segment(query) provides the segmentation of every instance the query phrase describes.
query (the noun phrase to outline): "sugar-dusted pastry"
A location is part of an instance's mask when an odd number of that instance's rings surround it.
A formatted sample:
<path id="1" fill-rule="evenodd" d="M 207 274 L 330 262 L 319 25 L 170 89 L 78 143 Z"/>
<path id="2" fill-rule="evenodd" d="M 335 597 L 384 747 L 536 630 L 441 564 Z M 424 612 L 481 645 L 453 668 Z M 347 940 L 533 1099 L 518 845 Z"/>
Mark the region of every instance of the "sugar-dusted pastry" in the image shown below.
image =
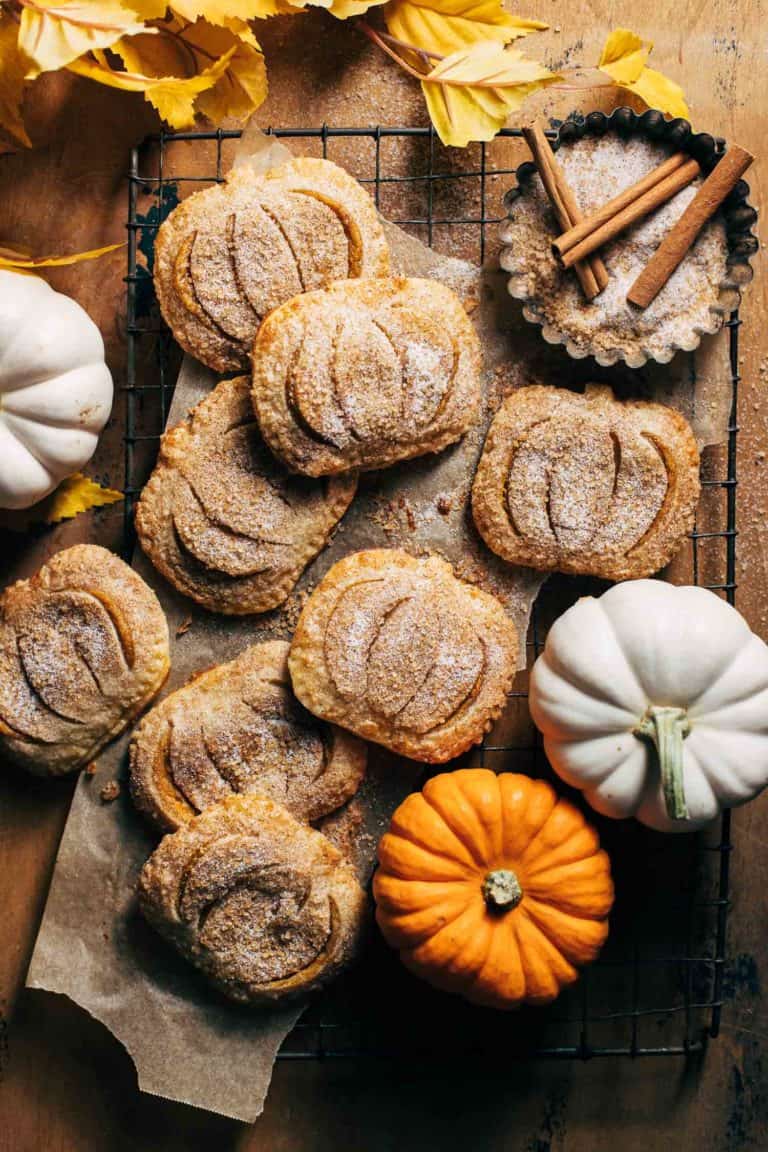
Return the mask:
<path id="1" fill-rule="evenodd" d="M 298 296 L 272 313 L 260 328 L 253 352 L 253 398 L 258 420 L 267 444 L 293 471 L 313 476 L 329 475 L 355 468 L 369 470 L 439 450 L 461 438 L 478 420 L 480 401 L 480 350 L 476 333 L 458 296 L 447 287 L 433 280 L 395 278 L 337 283 L 326 289 Z"/>
<path id="2" fill-rule="evenodd" d="M 307 563 L 319 553 L 351 501 L 357 485 L 354 474 L 320 481 L 288 476 L 263 443 L 253 415 L 247 378 L 224 381 L 193 409 L 187 420 L 164 434 L 157 464 L 136 509 L 136 527 L 142 547 L 157 568 L 174 587 L 208 609 L 225 614 L 262 613 L 285 601 Z"/>
<path id="3" fill-rule="evenodd" d="M 496 598 L 456 578 L 449 564 L 438 558 L 416 559 L 399 550 L 381 549 L 354 553 L 334 565 L 309 598 L 301 614 L 289 654 L 289 668 L 295 694 L 311 712 L 408 757 L 432 763 L 444 763 L 478 742 L 502 709 L 515 672 L 518 643 L 515 627 Z"/>
<path id="4" fill-rule="evenodd" d="M 699 493 L 699 454 L 691 428 L 680 412 L 657 403 L 616 399 L 607 386 L 588 385 L 584 395 L 549 386 L 532 386 L 515 391 L 504 401 L 490 428 L 472 488 L 472 507 L 475 524 L 489 548 L 508 562 L 540 569 L 592 575 L 614 580 L 647 576 L 667 565 L 692 526 Z"/>
<path id="5" fill-rule="evenodd" d="M 145 707 L 162 685 L 169 670 L 169 639 L 165 617 L 153 592 L 133 570 L 109 551 L 93 545 L 77 545 L 57 554 L 30 579 L 11 584 L 0 596 L 0 756 L 35 774 L 58 776 L 83 767 Z"/>
<path id="6" fill-rule="evenodd" d="M 371 196 L 344 170 L 328 160 L 303 157 L 292 160 L 258 176 L 248 169 L 235 170 L 225 182 L 190 196 L 170 214 L 158 231 L 155 248 L 154 284 L 162 312 L 181 347 L 215 370 L 229 371 L 247 367 L 253 338 L 264 316 L 291 297 L 341 278 L 387 276 L 390 256 Z"/>
<path id="7" fill-rule="evenodd" d="M 306 993 L 331 979 L 353 957 L 363 924 L 366 901 L 352 868 L 325 836 L 296 820 L 284 807 L 265 797 L 250 794 L 231 796 L 209 808 L 175 833 L 165 836 L 142 870 L 139 881 L 139 904 L 145 917 L 177 950 L 205 974 L 227 997 L 240 1002 L 263 1003 Z"/>
<path id="8" fill-rule="evenodd" d="M 357 790 L 365 771 L 366 745 L 337 727 L 319 721 L 302 707 L 292 693 L 287 667 L 288 642 L 276 641 L 251 646 L 233 660 L 200 673 L 153 708 L 135 729 L 130 746 L 131 792 L 137 807 L 163 829 L 172 831 L 193 819 L 201 810 L 234 793 L 258 792 L 283 804 L 299 819 L 312 821 L 336 809 Z"/>

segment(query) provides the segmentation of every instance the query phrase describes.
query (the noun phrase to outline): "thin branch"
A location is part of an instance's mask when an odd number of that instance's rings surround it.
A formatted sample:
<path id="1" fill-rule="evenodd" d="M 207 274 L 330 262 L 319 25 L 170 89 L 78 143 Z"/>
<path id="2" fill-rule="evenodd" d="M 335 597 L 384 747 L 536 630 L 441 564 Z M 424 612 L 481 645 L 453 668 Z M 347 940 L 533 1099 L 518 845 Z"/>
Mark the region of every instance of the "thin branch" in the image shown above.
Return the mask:
<path id="1" fill-rule="evenodd" d="M 433 67 L 432 61 L 444 59 L 444 57 L 410 45 L 391 37 L 386 33 L 380 33 L 365 21 L 359 20 L 355 24 L 366 36 L 410 75 L 421 81 Z M 423 62 L 425 70 L 421 71 L 413 67 L 396 51 L 395 46 L 411 53 Z"/>
<path id="2" fill-rule="evenodd" d="M 416 46 L 395 37 L 388 32 L 381 32 L 379 34 L 382 39 L 392 46 L 417 55 L 426 61 L 435 60 L 440 61 L 445 59 L 445 56 L 430 50 Z"/>

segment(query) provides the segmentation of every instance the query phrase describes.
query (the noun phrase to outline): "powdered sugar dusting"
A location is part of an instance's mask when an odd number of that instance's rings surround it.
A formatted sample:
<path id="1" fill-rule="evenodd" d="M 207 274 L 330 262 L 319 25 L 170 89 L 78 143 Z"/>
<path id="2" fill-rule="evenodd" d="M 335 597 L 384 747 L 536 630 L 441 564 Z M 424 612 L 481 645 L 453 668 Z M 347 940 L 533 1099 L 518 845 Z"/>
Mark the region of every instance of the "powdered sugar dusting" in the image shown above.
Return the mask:
<path id="1" fill-rule="evenodd" d="M 720 305 L 720 286 L 726 278 L 727 242 L 722 218 L 715 216 L 705 227 L 688 254 L 649 307 L 641 311 L 627 303 L 626 294 L 663 239 L 695 195 L 703 179 L 697 179 L 646 219 L 637 223 L 599 251 L 611 278 L 607 287 L 593 302 L 586 302 L 573 272 L 560 269 L 550 247 L 559 230 L 538 176 L 534 175 L 512 207 L 510 220 L 503 228 L 501 264 L 510 274 L 509 293 L 527 302 L 526 317 L 543 323 L 547 340 L 567 340 L 572 355 L 595 355 L 606 364 L 621 358 L 638 365 L 650 356 L 661 361 L 669 360 L 677 348 L 694 348 L 703 333 L 717 331 L 724 321 Z M 610 133 L 601 139 L 587 138 L 560 148 L 557 158 L 582 210 L 588 214 L 640 179 L 670 155 L 670 149 L 640 137 L 624 140 Z"/>

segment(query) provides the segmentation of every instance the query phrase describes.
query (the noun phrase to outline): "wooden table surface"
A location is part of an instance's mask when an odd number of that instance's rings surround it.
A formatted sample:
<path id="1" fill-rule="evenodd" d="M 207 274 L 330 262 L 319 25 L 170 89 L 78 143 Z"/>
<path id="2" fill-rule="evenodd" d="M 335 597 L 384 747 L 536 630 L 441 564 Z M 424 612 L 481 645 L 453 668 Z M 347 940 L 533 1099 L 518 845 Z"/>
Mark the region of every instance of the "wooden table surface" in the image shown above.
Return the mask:
<path id="1" fill-rule="evenodd" d="M 130 1058 L 105 1029 L 63 998 L 21 991 L 73 783 L 39 782 L 4 773 L 0 789 L 0 1152 L 119 1152 L 123 1150 L 240 1149 L 297 1152 L 335 1148 L 544 1152 L 635 1152 L 676 1147 L 712 1152 L 768 1148 L 768 1013 L 762 981 L 768 977 L 768 795 L 734 815 L 733 894 L 722 1032 L 700 1058 L 460 1066 L 401 1066 L 347 1062 L 278 1064 L 264 1116 L 251 1127 L 139 1094 Z M 0 158 L 0 241 L 28 244 L 38 254 L 94 247 L 123 239 L 128 148 L 157 125 L 144 101 L 68 76 L 43 78 L 28 100 L 27 119 L 35 151 Z M 631 7 L 595 0 L 539 0 L 515 11 L 548 20 L 557 27 L 527 44 L 553 64 L 594 61 L 610 28 L 626 24 L 656 42 L 653 63 L 684 84 L 696 126 L 764 152 L 768 121 L 765 97 L 765 0 L 637 0 Z M 270 22 L 262 37 L 270 67 L 270 97 L 259 117 L 263 125 L 425 123 L 418 87 L 385 62 L 355 29 L 314 13 Z M 766 552 L 766 444 L 768 352 L 765 261 L 757 257 L 757 277 L 747 296 L 741 346 L 738 606 L 758 633 L 768 635 Z M 123 297 L 124 252 L 98 262 L 54 273 L 51 281 L 83 302 L 103 331 L 117 386 L 124 380 Z M 118 544 L 122 515 L 114 508 L 48 534 L 35 548 L 51 552 L 77 538 Z M 120 394 L 90 473 L 119 486 L 122 482 Z M 29 566 L 29 542 L 3 534 L 1 560 L 3 577 Z M 764 204 L 766 163 L 757 163 L 748 176 L 756 206 Z"/>

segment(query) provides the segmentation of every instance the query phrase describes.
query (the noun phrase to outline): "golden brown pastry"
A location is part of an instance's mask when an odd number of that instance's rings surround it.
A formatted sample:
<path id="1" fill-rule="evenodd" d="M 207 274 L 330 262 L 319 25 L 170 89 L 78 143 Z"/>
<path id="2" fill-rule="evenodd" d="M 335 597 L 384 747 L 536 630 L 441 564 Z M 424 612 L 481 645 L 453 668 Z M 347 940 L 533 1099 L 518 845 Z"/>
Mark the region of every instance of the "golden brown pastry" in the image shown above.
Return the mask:
<path id="1" fill-rule="evenodd" d="M 306 565 L 319 553 L 353 498 L 357 481 L 354 475 L 320 481 L 288 476 L 264 445 L 253 417 L 247 378 L 224 381 L 193 409 L 186 421 L 164 434 L 157 464 L 136 508 L 136 525 L 140 543 L 154 565 L 173 586 L 209 610 L 227 614 L 262 613 L 285 601 Z"/>
<path id="2" fill-rule="evenodd" d="M 233 793 L 257 792 L 283 804 L 298 820 L 313 821 L 337 808 L 355 793 L 365 772 L 366 745 L 340 729 L 317 720 L 300 705 L 292 693 L 287 667 L 288 642 L 274 641 L 249 647 L 234 660 L 199 673 L 153 708 L 135 729 L 130 746 L 131 792 L 137 807 L 164 830 L 173 830 L 193 819 L 200 811 Z"/>
<path id="3" fill-rule="evenodd" d="M 108 741 L 117 736 L 157 693 L 169 670 L 169 641 L 166 621 L 155 594 L 132 569 L 109 551 L 93 545 L 77 545 L 55 555 L 33 578 L 12 584 L 0 595 L 0 755 L 37 775 L 62 775 L 88 764 Z"/>
<path id="4" fill-rule="evenodd" d="M 699 492 L 699 452 L 691 429 L 681 413 L 657 403 L 616 399 L 607 386 L 588 385 L 584 395 L 553 387 L 535 386 L 517 390 L 504 401 L 490 428 L 472 489 L 473 520 L 489 548 L 508 562 L 540 569 L 592 575 L 614 580 L 644 577 L 657 571 L 669 562 L 693 524 Z"/>
<path id="5" fill-rule="evenodd" d="M 458 296 L 444 285 L 432 280 L 403 278 L 339 282 L 326 289 L 296 297 L 272 313 L 262 325 L 253 349 L 253 399 L 258 420 L 266 442 L 291 470 L 312 476 L 335 474 L 354 468 L 373 469 L 442 449 L 462 437 L 478 419 L 480 402 L 480 350 L 476 334 Z"/>
<path id="6" fill-rule="evenodd" d="M 145 865 L 139 878 L 139 899 L 142 912 L 155 929 L 232 1000 L 250 1003 L 274 1001 L 306 993 L 331 979 L 352 958 L 360 936 L 366 900 L 351 866 L 322 834 L 297 821 L 284 807 L 265 797 L 252 794 L 231 796 L 214 805 L 172 835 L 167 835 Z"/>
<path id="7" fill-rule="evenodd" d="M 324 159 L 297 158 L 258 176 L 248 169 L 235 170 L 225 182 L 190 196 L 170 214 L 158 231 L 155 247 L 154 283 L 162 313 L 180 346 L 213 369 L 225 372 L 247 367 L 253 339 L 261 321 L 273 309 L 298 293 L 315 289 L 339 278 L 388 275 L 389 259 L 385 237 L 370 196 L 345 170 Z"/>
<path id="8" fill-rule="evenodd" d="M 449 564 L 438 558 L 415 559 L 401 551 L 380 549 L 356 553 L 335 564 L 311 595 L 302 612 L 290 650 L 289 667 L 295 695 L 311 712 L 410 758 L 442 764 L 477 743 L 501 711 L 515 671 L 519 641 L 513 624 L 496 598 L 456 578 Z"/>

